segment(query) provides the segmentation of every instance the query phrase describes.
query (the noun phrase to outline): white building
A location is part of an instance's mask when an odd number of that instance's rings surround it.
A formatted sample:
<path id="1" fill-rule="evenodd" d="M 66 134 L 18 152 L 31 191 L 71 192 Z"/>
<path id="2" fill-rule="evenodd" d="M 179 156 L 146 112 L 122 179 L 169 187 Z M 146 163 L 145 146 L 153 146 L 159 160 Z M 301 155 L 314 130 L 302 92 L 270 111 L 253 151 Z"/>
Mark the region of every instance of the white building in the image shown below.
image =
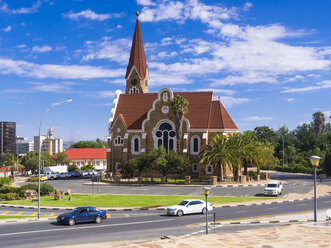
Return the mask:
<path id="1" fill-rule="evenodd" d="M 34 143 L 33 141 L 29 141 L 26 137 L 16 137 L 16 144 L 17 154 L 18 156 L 22 156 L 26 155 L 29 151 L 33 151 L 34 149 Z"/>
<path id="2" fill-rule="evenodd" d="M 59 138 L 54 137 L 53 136 L 51 140 L 45 135 L 41 135 L 43 136 L 40 136 L 41 147 L 41 151 L 44 152 L 49 152 L 50 146 L 50 140 L 52 143 L 52 154 L 50 155 L 55 155 L 55 154 L 63 152 L 63 140 Z M 39 136 L 34 136 L 34 150 L 38 151 L 39 149 L 38 144 L 39 146 Z"/>

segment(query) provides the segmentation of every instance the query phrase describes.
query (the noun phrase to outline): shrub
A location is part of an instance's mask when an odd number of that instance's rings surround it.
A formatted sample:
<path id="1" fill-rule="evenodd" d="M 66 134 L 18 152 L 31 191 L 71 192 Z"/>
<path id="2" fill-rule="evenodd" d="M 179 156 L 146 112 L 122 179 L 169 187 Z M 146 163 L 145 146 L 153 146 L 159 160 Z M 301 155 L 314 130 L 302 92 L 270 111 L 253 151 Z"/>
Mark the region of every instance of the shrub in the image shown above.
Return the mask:
<path id="1" fill-rule="evenodd" d="M 74 171 L 79 171 L 79 167 L 78 169 L 77 165 L 72 164 L 68 166 L 68 170 L 69 172 Z"/>
<path id="2" fill-rule="evenodd" d="M 6 194 L 0 194 L 0 199 L 6 201 L 20 199 L 19 195 L 15 193 L 8 193 Z"/>
<path id="3" fill-rule="evenodd" d="M 255 176 L 258 174 L 257 171 L 256 171 L 250 170 L 252 171 L 248 171 L 248 176 L 254 177 Z"/>
<path id="4" fill-rule="evenodd" d="M 0 187 L 7 186 L 5 185 L 10 185 L 12 183 L 12 179 L 9 177 L 3 177 L 1 178 L 0 179 Z"/>
<path id="5" fill-rule="evenodd" d="M 13 193 L 17 193 L 19 189 L 20 188 L 10 186 L 6 186 L 1 188 L 0 189 L 0 193 L 2 194 Z"/>
<path id="6" fill-rule="evenodd" d="M 54 190 L 53 186 L 49 185 L 51 184 L 43 183 L 40 187 L 40 194 L 43 195 L 48 195 L 54 192 Z"/>
<path id="7" fill-rule="evenodd" d="M 38 192 L 38 185 L 36 184 L 27 184 L 22 186 L 18 189 L 25 191 L 24 192 L 27 190 L 34 190 Z"/>

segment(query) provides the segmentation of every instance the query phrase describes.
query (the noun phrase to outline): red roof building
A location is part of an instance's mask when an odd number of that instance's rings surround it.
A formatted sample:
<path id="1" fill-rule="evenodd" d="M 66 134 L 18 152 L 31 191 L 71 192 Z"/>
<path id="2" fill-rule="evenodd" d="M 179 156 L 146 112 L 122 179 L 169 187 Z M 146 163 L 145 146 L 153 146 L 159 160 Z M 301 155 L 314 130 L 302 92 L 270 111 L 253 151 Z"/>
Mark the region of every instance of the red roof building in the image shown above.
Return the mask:
<path id="1" fill-rule="evenodd" d="M 124 95 L 120 90 L 116 91 L 108 125 L 110 137 L 108 144 L 108 171 L 115 172 L 120 170 L 120 164 L 132 158 L 136 158 L 142 153 L 148 152 L 161 145 L 165 147 L 167 151 L 174 150 L 180 154 L 189 158 L 192 164 L 192 175 L 199 176 L 213 175 L 217 173 L 213 165 L 205 168 L 199 164 L 199 155 L 201 147 L 208 145 L 208 140 L 217 135 L 227 135 L 238 132 L 238 128 L 222 104 L 219 100 L 214 100 L 213 92 L 173 92 L 171 89 L 165 88 L 155 93 L 149 93 L 148 87 L 149 79 L 141 32 L 137 12 L 137 17 L 129 61 L 125 77 L 126 81 L 126 89 Z M 188 102 L 188 110 L 184 117 L 182 128 L 181 137 L 177 138 L 177 130 L 175 114 L 171 106 L 172 100 L 178 96 L 185 98 Z M 170 74 L 168 80 L 172 80 Z"/>
<path id="2" fill-rule="evenodd" d="M 79 168 L 83 166 L 88 164 L 92 164 L 95 168 L 96 169 L 101 169 L 105 170 L 107 166 L 107 148 L 71 148 L 63 152 L 69 156 L 66 158 L 72 160 L 72 164 L 77 165 Z M 56 157 L 56 155 L 53 156 Z"/>

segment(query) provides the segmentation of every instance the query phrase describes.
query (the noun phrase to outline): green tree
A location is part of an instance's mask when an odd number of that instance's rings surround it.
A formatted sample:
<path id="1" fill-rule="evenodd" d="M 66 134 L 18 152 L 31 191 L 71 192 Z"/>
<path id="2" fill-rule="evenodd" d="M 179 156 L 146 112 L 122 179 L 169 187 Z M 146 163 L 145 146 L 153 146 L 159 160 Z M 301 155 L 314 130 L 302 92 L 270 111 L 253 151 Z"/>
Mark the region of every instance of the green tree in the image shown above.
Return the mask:
<path id="1" fill-rule="evenodd" d="M 188 107 L 189 103 L 186 99 L 179 95 L 174 98 L 173 99 L 170 104 L 171 107 L 174 112 L 175 116 L 175 123 L 177 142 L 177 150 L 181 155 L 181 148 L 182 130 L 183 122 L 185 114 L 188 112 Z"/>
<path id="2" fill-rule="evenodd" d="M 64 164 L 68 165 L 71 161 L 70 159 L 67 159 L 68 155 L 66 153 L 62 152 L 57 154 L 56 154 L 54 159 L 56 164 L 59 165 Z"/>
<path id="3" fill-rule="evenodd" d="M 267 126 L 259 126 L 254 129 L 254 132 L 257 137 L 257 138 L 260 142 L 267 143 L 269 142 L 270 143 L 275 147 L 276 147 L 279 141 L 279 139 L 277 133 L 272 129 Z"/>
<path id="4" fill-rule="evenodd" d="M 95 140 L 97 141 L 80 141 L 75 143 L 70 146 L 70 148 L 100 148 L 107 147 L 107 142 L 103 141 L 99 138 Z"/>
<path id="5" fill-rule="evenodd" d="M 190 172 L 191 166 L 189 159 L 180 155 L 176 152 L 172 150 L 166 155 L 167 165 L 170 169 L 168 173 L 181 175 L 186 174 Z"/>
<path id="6" fill-rule="evenodd" d="M 324 161 L 323 166 L 324 171 L 329 178 L 331 175 L 331 149 L 328 149 L 326 153 Z"/>
<path id="7" fill-rule="evenodd" d="M 95 168 L 92 164 L 88 164 L 81 167 L 82 172 L 83 171 L 88 170 L 95 170 Z"/>
<path id="8" fill-rule="evenodd" d="M 121 166 L 121 171 L 122 177 L 127 178 L 131 178 L 135 176 L 136 172 L 137 164 L 137 160 L 135 159 L 131 159 L 123 163 L 121 163 L 120 168 Z"/>
<path id="9" fill-rule="evenodd" d="M 10 171 L 11 175 L 11 177 L 14 181 L 14 171 L 17 171 L 24 168 L 24 166 L 19 164 L 17 164 L 17 159 L 16 161 L 15 155 L 8 153 L 2 153 L 4 154 L 0 154 L 0 159 L 1 163 L 0 164 L 0 168 L 7 170 L 5 171 Z"/>
<path id="10" fill-rule="evenodd" d="M 151 169 L 152 158 L 147 153 L 143 153 L 137 158 L 136 163 L 136 169 L 138 173 L 139 176 L 141 176 L 141 173 L 144 172 L 145 172 Z"/>
<path id="11" fill-rule="evenodd" d="M 315 112 L 313 115 L 314 130 L 315 138 L 315 152 L 316 154 L 317 146 L 317 139 L 321 132 L 322 132 L 325 125 L 325 117 L 323 113 L 319 112 Z"/>
<path id="12" fill-rule="evenodd" d="M 67 169 L 68 167 L 68 171 L 79 171 L 79 169 L 77 165 L 71 164 L 69 165 L 68 165 Z"/>
<path id="13" fill-rule="evenodd" d="M 21 162 L 25 169 L 25 171 L 32 171 L 32 173 L 34 173 L 38 170 L 38 166 L 39 156 L 38 157 L 39 152 L 37 151 L 30 151 L 22 158 Z M 41 161 L 44 161 L 44 166 L 52 166 L 56 165 L 55 161 L 52 156 L 48 153 L 41 153 Z"/>
<path id="14" fill-rule="evenodd" d="M 201 155 L 200 159 L 200 163 L 206 165 L 215 165 L 218 170 L 218 177 L 222 177 L 223 175 L 223 170 L 233 162 L 233 157 L 231 152 L 231 148 L 228 142 L 226 137 L 222 135 L 217 135 L 212 138 L 210 142 L 206 147 Z"/>
<path id="15" fill-rule="evenodd" d="M 238 175 L 238 171 L 244 167 L 244 175 L 248 175 L 248 163 L 253 164 L 251 163 L 260 164 L 257 162 L 261 161 L 261 154 L 262 150 L 261 149 L 262 145 L 258 142 L 256 137 L 254 133 L 250 131 L 247 131 L 242 134 L 236 133 L 229 137 L 228 141 L 230 149 L 231 157 L 231 164 L 236 175 Z"/>

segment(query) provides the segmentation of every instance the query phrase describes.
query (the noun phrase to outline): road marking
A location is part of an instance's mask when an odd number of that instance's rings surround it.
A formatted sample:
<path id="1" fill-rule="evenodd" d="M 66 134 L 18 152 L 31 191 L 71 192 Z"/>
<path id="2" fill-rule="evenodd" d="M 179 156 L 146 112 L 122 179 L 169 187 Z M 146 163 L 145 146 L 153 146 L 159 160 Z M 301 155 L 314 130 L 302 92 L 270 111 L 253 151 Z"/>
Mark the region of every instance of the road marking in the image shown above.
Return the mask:
<path id="1" fill-rule="evenodd" d="M 296 206 L 304 206 L 309 204 L 299 204 Z"/>
<path id="2" fill-rule="evenodd" d="M 330 203 L 331 201 L 324 201 L 324 203 Z"/>
<path id="3" fill-rule="evenodd" d="M 279 207 L 272 207 L 270 208 L 266 208 L 269 209 L 277 209 Z"/>
<path id="4" fill-rule="evenodd" d="M 55 214 L 56 213 L 52 213 L 48 216 L 54 216 Z"/>
<path id="5" fill-rule="evenodd" d="M 148 216 L 148 214 L 143 214 L 143 216 Z"/>
<path id="6" fill-rule="evenodd" d="M 24 212 L 19 212 L 15 215 L 20 215 Z"/>
<path id="7" fill-rule="evenodd" d="M 109 227 L 113 226 L 130 225 L 153 223 L 162 222 L 171 221 L 175 219 L 164 219 L 166 220 L 147 221 L 136 222 L 124 223 L 113 224 L 103 225 L 99 225 L 80 227 L 71 227 L 55 229 L 38 230 L 21 232 L 12 233 L 8 233 L 0 234 L 0 237 L 6 236 L 10 236 L 24 234 L 36 233 L 49 232 L 62 231 L 73 230 L 94 228 Z"/>
<path id="8" fill-rule="evenodd" d="M 38 212 L 35 212 L 31 215 L 34 216 L 38 214 Z"/>
<path id="9" fill-rule="evenodd" d="M 111 218 L 111 215 L 109 214 L 107 214 L 107 218 Z"/>
<path id="10" fill-rule="evenodd" d="M 1 215 L 4 215 L 10 212 L 8 211 L 4 211 L 6 212 L 1 213 Z"/>
<path id="11" fill-rule="evenodd" d="M 125 217 L 129 217 L 131 215 L 128 214 L 124 214 Z"/>
<path id="12" fill-rule="evenodd" d="M 241 211 L 237 211 L 234 213 L 239 213 L 248 212 L 245 210 Z"/>

